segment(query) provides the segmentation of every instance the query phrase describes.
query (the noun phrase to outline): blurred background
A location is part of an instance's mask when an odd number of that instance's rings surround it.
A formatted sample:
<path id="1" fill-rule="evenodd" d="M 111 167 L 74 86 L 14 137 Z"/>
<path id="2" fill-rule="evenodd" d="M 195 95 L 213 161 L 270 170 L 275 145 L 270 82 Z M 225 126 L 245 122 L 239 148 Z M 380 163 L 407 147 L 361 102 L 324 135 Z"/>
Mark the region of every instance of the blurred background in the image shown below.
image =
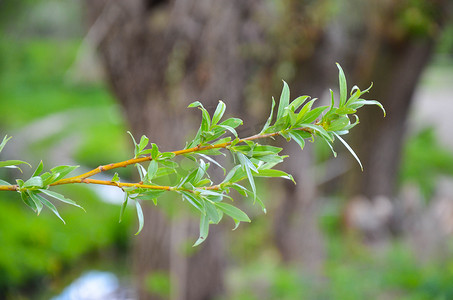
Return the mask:
<path id="1" fill-rule="evenodd" d="M 229 219 L 212 228 L 208 240 L 199 247 L 191 248 L 198 235 L 198 222 L 183 208 L 186 204 L 170 195 L 157 207 L 144 202 L 145 228 L 139 236 L 134 235 L 137 225 L 134 208 L 129 210 L 122 222 L 118 223 L 122 195 L 113 188 L 63 186 L 58 189 L 86 208 L 86 214 L 72 207 L 58 207 L 67 225 L 46 210 L 38 218 L 14 193 L 0 193 L 0 299 L 446 299 L 453 299 L 453 117 L 453 2 L 448 0 L 235 0 L 229 1 L 161 0 L 23 0 L 0 0 L 0 136 L 13 135 L 0 159 L 23 159 L 36 166 L 42 158 L 46 170 L 58 164 L 77 164 L 83 170 L 130 158 L 133 150 L 127 130 L 138 136 L 145 134 L 163 150 L 179 150 L 200 125 L 198 111 L 185 109 L 189 103 L 199 99 L 211 113 L 220 98 L 227 104 L 227 114 L 245 119 L 240 136 L 256 133 L 267 118 L 272 96 L 279 96 L 283 78 L 291 88 L 292 98 L 305 94 L 325 100 L 329 88 L 338 90 L 336 61 L 344 68 L 350 89 L 355 84 L 364 89 L 374 82 L 368 99 L 378 99 L 387 109 L 386 119 L 375 106 L 358 111 L 361 123 L 346 137 L 364 164 L 364 173 L 342 145 L 335 145 L 339 157 L 333 158 L 329 148 L 321 142 L 309 143 L 302 152 L 297 144 L 277 141 L 289 156 L 280 168 L 293 174 L 298 185 L 277 180 L 259 182 L 259 194 L 268 208 L 266 216 L 246 199 L 236 199 L 253 220 L 233 232 Z M 24 168 L 24 175 L 17 171 L 1 169 L 0 178 L 10 180 L 32 174 Z M 133 169 L 118 170 L 122 179 L 135 180 Z"/>

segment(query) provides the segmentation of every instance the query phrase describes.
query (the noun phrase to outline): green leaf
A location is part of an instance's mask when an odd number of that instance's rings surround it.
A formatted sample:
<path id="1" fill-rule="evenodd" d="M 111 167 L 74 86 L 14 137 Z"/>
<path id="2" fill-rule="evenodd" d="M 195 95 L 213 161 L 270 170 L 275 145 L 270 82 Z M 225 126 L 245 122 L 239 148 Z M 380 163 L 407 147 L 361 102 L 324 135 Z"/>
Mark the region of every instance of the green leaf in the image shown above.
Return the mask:
<path id="1" fill-rule="evenodd" d="M 142 181 L 147 181 L 147 172 L 143 166 L 141 164 L 137 163 L 135 165 L 139 173 L 140 179 Z"/>
<path id="2" fill-rule="evenodd" d="M 356 154 L 353 150 L 337 133 L 333 132 L 333 133 L 344 145 L 357 161 L 358 162 L 360 166 L 362 171 L 363 171 L 363 167 L 361 162 L 357 155 Z"/>
<path id="3" fill-rule="evenodd" d="M 189 192 L 184 191 L 180 191 L 180 192 L 185 200 L 186 200 L 193 206 L 197 209 L 203 214 L 205 214 L 205 211 L 203 206 L 201 203 L 201 199 L 198 198 L 193 194 Z"/>
<path id="4" fill-rule="evenodd" d="M 24 203 L 29 207 L 35 212 L 37 212 L 37 208 L 35 203 L 34 202 L 29 196 L 25 191 L 21 192 L 21 197 Z"/>
<path id="5" fill-rule="evenodd" d="M 290 93 L 289 87 L 285 81 L 283 81 L 283 87 L 282 92 L 280 98 L 278 110 L 277 115 L 277 120 L 281 118 L 284 114 L 285 110 L 285 108 L 289 105 Z"/>
<path id="6" fill-rule="evenodd" d="M 0 144 L 0 152 L 1 152 L 6 144 L 12 137 L 7 137 L 7 135 L 5 135 L 5 136 Z"/>
<path id="7" fill-rule="evenodd" d="M 78 207 L 85 211 L 85 209 L 72 200 L 64 197 L 64 196 L 60 194 L 49 190 L 43 189 L 39 189 L 39 191 L 55 199 L 68 204 Z"/>
<path id="8" fill-rule="evenodd" d="M 159 155 L 159 151 L 158 146 L 154 143 L 152 143 L 151 156 L 153 160 L 157 159 L 158 155 Z"/>
<path id="9" fill-rule="evenodd" d="M 54 205 L 49 201 L 43 197 L 41 197 L 40 200 L 43 204 L 47 207 L 65 224 L 65 222 L 63 218 L 62 218 L 58 212 L 58 211 Z"/>
<path id="10" fill-rule="evenodd" d="M 219 213 L 218 209 L 216 207 L 212 202 L 208 200 L 209 201 L 205 201 L 206 211 L 206 215 L 209 219 L 211 221 L 215 224 L 217 224 L 221 221 L 223 214 Z"/>
<path id="11" fill-rule="evenodd" d="M 149 139 L 150 138 L 148 138 L 144 135 L 142 135 L 139 145 L 139 152 L 142 152 L 144 148 L 148 145 Z"/>
<path id="12" fill-rule="evenodd" d="M 337 114 L 342 115 L 351 114 L 356 113 L 356 109 L 353 109 L 347 106 L 343 106 L 345 107 L 338 108 L 336 111 Z"/>
<path id="13" fill-rule="evenodd" d="M 302 150 L 303 150 L 305 143 L 304 138 L 305 138 L 303 134 L 300 132 L 304 132 L 300 130 L 293 130 L 289 132 L 288 131 L 289 136 L 296 142 L 298 143 Z M 304 133 L 306 133 L 305 131 Z"/>
<path id="14" fill-rule="evenodd" d="M 229 118 L 218 125 L 228 126 L 234 128 L 235 128 L 243 124 L 243 121 L 241 119 L 237 118 Z"/>
<path id="15" fill-rule="evenodd" d="M 272 102 L 270 114 L 263 128 L 260 133 L 264 133 L 269 127 L 272 121 L 274 108 L 275 106 L 275 101 L 273 96 L 272 98 Z"/>
<path id="16" fill-rule="evenodd" d="M 144 223 L 144 218 L 142 209 L 138 200 L 135 200 L 136 207 L 139 224 L 139 227 L 137 233 L 136 231 L 135 235 L 138 235 L 141 231 L 143 229 Z"/>
<path id="17" fill-rule="evenodd" d="M 41 200 L 42 196 L 41 196 L 35 192 L 29 191 L 28 194 L 32 200 L 35 204 L 37 209 L 37 215 L 39 215 L 43 207 L 43 204 Z"/>
<path id="18" fill-rule="evenodd" d="M 163 190 L 155 190 L 147 189 L 136 196 L 135 198 L 137 198 L 144 201 L 154 200 L 158 198 L 160 196 L 166 192 Z"/>
<path id="19" fill-rule="evenodd" d="M 318 98 L 315 98 L 305 104 L 299 112 L 297 116 L 296 123 L 299 123 L 311 109 L 311 108 L 313 104 L 317 99 Z"/>
<path id="20" fill-rule="evenodd" d="M 222 211 L 229 216 L 235 220 L 236 226 L 234 229 L 238 228 L 239 222 L 251 222 L 250 218 L 247 215 L 247 214 L 238 208 L 229 204 L 221 202 L 217 203 L 214 204 Z"/>
<path id="21" fill-rule="evenodd" d="M 330 106 L 321 106 L 316 108 L 315 108 L 309 112 L 307 112 L 299 121 L 299 117 L 296 121 L 297 126 L 301 126 L 298 124 L 303 123 L 311 123 L 315 121 L 321 114 L 324 110 L 328 108 Z"/>
<path id="22" fill-rule="evenodd" d="M 223 170 L 224 175 L 226 174 L 226 170 L 222 165 L 212 158 L 208 156 L 201 153 L 197 153 L 198 155 L 211 162 Z"/>
<path id="23" fill-rule="evenodd" d="M 254 195 L 256 198 L 256 188 L 254 180 L 252 173 L 252 170 L 257 173 L 258 172 L 256 168 L 252 162 L 243 154 L 238 152 L 237 155 L 238 158 L 244 171 L 245 171 Z"/>
<path id="24" fill-rule="evenodd" d="M 171 159 L 175 157 L 175 153 L 171 152 L 162 152 L 164 153 L 160 153 L 160 154 L 157 158 L 158 161 L 166 160 Z"/>
<path id="25" fill-rule="evenodd" d="M 214 113 L 212 120 L 212 124 L 215 125 L 218 123 L 224 114 L 226 107 L 225 103 L 220 100 Z"/>
<path id="26" fill-rule="evenodd" d="M 21 169 L 17 167 L 17 165 L 24 164 L 25 164 L 31 167 L 32 166 L 28 163 L 24 161 L 18 160 L 8 160 L 4 161 L 0 161 L 0 167 L 11 167 L 18 168 L 19 170 Z"/>
<path id="27" fill-rule="evenodd" d="M 227 125 L 223 125 L 222 124 L 218 125 L 216 125 L 224 129 L 230 131 L 237 139 L 238 135 L 236 131 L 233 127 Z"/>
<path id="28" fill-rule="evenodd" d="M 37 168 L 34 172 L 32 176 L 33 177 L 37 176 L 42 172 L 43 168 L 43 164 L 42 160 L 41 160 Z"/>
<path id="29" fill-rule="evenodd" d="M 37 176 L 36 176 L 27 180 L 22 187 L 25 188 L 39 187 L 43 187 L 43 182 L 41 177 Z"/>
<path id="30" fill-rule="evenodd" d="M 205 241 L 208 235 L 209 231 L 209 219 L 206 215 L 202 214 L 201 216 L 200 223 L 200 232 L 198 240 L 194 243 L 193 247 L 200 245 L 201 243 Z"/>
<path id="31" fill-rule="evenodd" d="M 125 194 L 124 200 L 121 206 L 119 220 L 120 224 L 122 221 L 123 216 L 128 203 L 129 195 L 127 193 L 123 193 Z"/>
<path id="32" fill-rule="evenodd" d="M 310 97 L 308 96 L 299 96 L 299 97 L 295 99 L 289 104 L 288 109 L 293 112 L 294 112 Z"/>
<path id="33" fill-rule="evenodd" d="M 151 160 L 148 167 L 148 180 L 150 181 L 156 176 L 158 168 L 158 162 L 154 160 Z"/>
<path id="34" fill-rule="evenodd" d="M 384 114 L 384 118 L 386 116 L 386 112 L 382 104 L 379 102 L 375 100 L 369 100 L 359 99 L 359 100 L 349 105 L 350 108 L 357 109 L 365 105 L 376 105 L 379 107 L 380 107 Z"/>
<path id="35" fill-rule="evenodd" d="M 319 125 L 309 124 L 302 124 L 299 126 L 304 127 L 310 128 L 312 129 L 319 133 L 320 135 L 331 141 L 333 141 L 332 137 L 329 134 L 323 127 Z"/>
<path id="36" fill-rule="evenodd" d="M 134 146 L 134 158 L 137 158 L 139 153 L 139 147 L 134 137 L 130 131 L 127 131 L 127 133 L 131 136 Z"/>
<path id="37" fill-rule="evenodd" d="M 61 165 L 63 166 L 58 166 L 51 169 L 50 171 L 55 174 L 59 173 L 57 174 L 60 174 L 54 178 L 54 181 L 57 181 L 63 178 L 70 173 L 79 167 L 80 166 L 73 166 Z"/>
<path id="38" fill-rule="evenodd" d="M 344 116 L 341 116 L 336 119 L 332 121 L 331 122 L 327 128 L 330 131 L 338 131 L 343 129 L 348 125 L 350 124 L 350 121 L 348 117 Z"/>
<path id="39" fill-rule="evenodd" d="M 345 75 L 342 68 L 341 67 L 338 63 L 336 64 L 339 70 L 339 77 L 340 95 L 340 102 L 339 107 L 343 107 L 345 105 L 347 97 L 347 84 L 346 80 Z"/>
<path id="40" fill-rule="evenodd" d="M 119 176 L 117 172 L 116 171 L 112 179 L 110 180 L 113 182 L 119 182 L 120 180 Z"/>
<path id="41" fill-rule="evenodd" d="M 258 169 L 258 174 L 255 176 L 260 177 L 271 177 L 282 178 L 290 180 L 294 182 L 295 184 L 294 178 L 289 174 L 285 172 L 280 170 L 270 169 Z"/>

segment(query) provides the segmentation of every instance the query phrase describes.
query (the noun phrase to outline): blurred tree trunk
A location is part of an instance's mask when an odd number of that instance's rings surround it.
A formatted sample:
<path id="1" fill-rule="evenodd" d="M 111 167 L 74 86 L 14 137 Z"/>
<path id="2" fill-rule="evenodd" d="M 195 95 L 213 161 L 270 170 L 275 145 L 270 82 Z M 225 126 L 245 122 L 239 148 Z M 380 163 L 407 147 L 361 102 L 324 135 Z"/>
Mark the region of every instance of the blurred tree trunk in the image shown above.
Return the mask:
<path id="1" fill-rule="evenodd" d="M 344 51 L 346 74 L 350 74 L 349 83 L 356 83 L 363 89 L 373 81 L 374 85 L 367 99 L 376 99 L 382 103 L 387 111 L 387 117 L 383 119 L 382 112 L 374 107 L 364 108 L 360 113 L 361 125 L 351 131 L 351 145 L 360 158 L 365 167 L 362 173 L 354 161 L 348 178 L 347 191 L 349 195 L 361 194 L 371 199 L 380 195 L 392 197 L 395 192 L 406 123 L 415 90 L 421 75 L 434 52 L 436 43 L 446 22 L 452 15 L 452 2 L 447 0 L 429 1 L 380 1 L 375 0 L 360 4 L 359 1 L 350 1 L 361 16 L 358 21 L 344 22 L 343 43 L 349 45 Z M 343 18 L 348 15 L 352 6 L 346 6 Z"/>
<path id="2" fill-rule="evenodd" d="M 167 1 L 135 0 L 121 1 L 94 0 L 86 2 L 86 9 L 92 24 L 96 27 L 100 37 L 99 49 L 106 69 L 106 75 L 113 91 L 121 103 L 135 136 L 145 134 L 166 151 L 183 148 L 186 136 L 197 129 L 198 122 L 193 123 L 191 117 L 199 115 L 197 109 L 190 113 L 186 108 L 190 102 L 201 99 L 208 110 L 213 111 L 219 99 L 227 99 L 228 107 L 227 114 L 244 115 L 243 103 L 245 87 L 254 70 L 254 60 L 248 48 L 253 44 L 260 42 L 261 34 L 258 25 L 251 20 L 260 1 Z M 186 258 L 188 243 L 195 241 L 198 231 L 198 222 L 189 221 L 185 218 L 171 221 L 159 209 L 145 204 L 145 228 L 136 240 L 134 255 L 135 265 L 139 283 L 140 299 L 159 299 L 169 297 L 173 299 L 211 299 L 221 294 L 223 287 L 225 248 L 221 226 L 213 226 L 209 239 Z M 151 274 L 169 274 L 172 285 L 170 295 L 149 294 L 145 281 Z"/>

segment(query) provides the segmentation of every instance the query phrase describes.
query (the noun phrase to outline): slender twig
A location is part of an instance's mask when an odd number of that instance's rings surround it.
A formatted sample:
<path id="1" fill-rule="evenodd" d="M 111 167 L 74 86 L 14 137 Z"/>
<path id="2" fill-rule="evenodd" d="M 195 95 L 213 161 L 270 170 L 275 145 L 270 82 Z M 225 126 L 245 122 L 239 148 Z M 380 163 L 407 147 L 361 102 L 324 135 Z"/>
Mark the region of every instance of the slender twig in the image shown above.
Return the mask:
<path id="1" fill-rule="evenodd" d="M 152 160 L 151 154 L 150 156 L 135 158 L 116 163 L 111 163 L 106 165 L 102 165 L 88 172 L 75 176 L 61 179 L 49 185 L 52 186 L 79 183 L 84 183 L 115 186 L 122 188 L 123 187 L 132 187 L 149 189 L 170 191 L 177 190 L 173 187 L 168 186 L 148 185 L 140 183 L 123 183 L 115 181 L 107 181 L 103 180 L 89 179 L 91 177 L 102 172 L 122 167 L 125 167 L 134 164 Z M 181 155 L 209 150 L 212 149 L 219 149 L 226 148 L 234 143 L 232 142 L 238 143 L 277 136 L 281 134 L 280 130 L 279 132 L 263 134 L 258 134 L 240 139 L 237 141 L 232 141 L 211 145 L 200 145 L 191 148 L 174 151 L 171 152 L 176 155 Z M 0 185 L 0 191 L 19 191 L 19 185 Z M 202 187 L 202 189 L 216 190 L 220 188 L 217 184 L 216 186 Z M 297 128 L 300 130 L 311 132 L 311 128 Z"/>

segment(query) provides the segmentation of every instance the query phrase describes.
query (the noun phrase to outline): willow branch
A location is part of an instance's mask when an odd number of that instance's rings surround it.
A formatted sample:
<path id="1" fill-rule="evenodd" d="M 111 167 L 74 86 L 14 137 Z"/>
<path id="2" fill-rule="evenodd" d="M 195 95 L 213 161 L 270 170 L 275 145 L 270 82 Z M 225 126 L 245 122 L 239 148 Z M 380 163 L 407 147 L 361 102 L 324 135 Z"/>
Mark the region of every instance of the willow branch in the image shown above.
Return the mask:
<path id="1" fill-rule="evenodd" d="M 121 188 L 124 187 L 133 187 L 157 190 L 174 191 L 178 188 L 168 186 L 148 185 L 140 183 L 128 183 L 113 181 L 98 180 L 88 178 L 102 172 L 114 169 L 152 160 L 151 155 L 143 157 L 135 158 L 116 163 L 111 163 L 106 165 L 102 165 L 88 172 L 75 176 L 61 179 L 49 185 L 52 186 L 81 183 L 116 186 Z M 234 143 L 232 142 L 238 143 L 277 136 L 282 134 L 280 131 L 271 133 L 254 135 L 234 141 L 211 145 L 200 145 L 191 148 L 174 151 L 171 152 L 177 155 L 181 155 L 214 149 L 219 149 L 226 148 Z M 0 191 L 19 191 L 19 185 L 0 185 Z M 215 190 L 221 188 L 217 185 L 213 186 L 207 187 L 202 187 L 202 189 Z M 311 128 L 297 128 L 300 130 L 311 132 Z M 193 190 L 184 190 L 191 192 Z"/>

